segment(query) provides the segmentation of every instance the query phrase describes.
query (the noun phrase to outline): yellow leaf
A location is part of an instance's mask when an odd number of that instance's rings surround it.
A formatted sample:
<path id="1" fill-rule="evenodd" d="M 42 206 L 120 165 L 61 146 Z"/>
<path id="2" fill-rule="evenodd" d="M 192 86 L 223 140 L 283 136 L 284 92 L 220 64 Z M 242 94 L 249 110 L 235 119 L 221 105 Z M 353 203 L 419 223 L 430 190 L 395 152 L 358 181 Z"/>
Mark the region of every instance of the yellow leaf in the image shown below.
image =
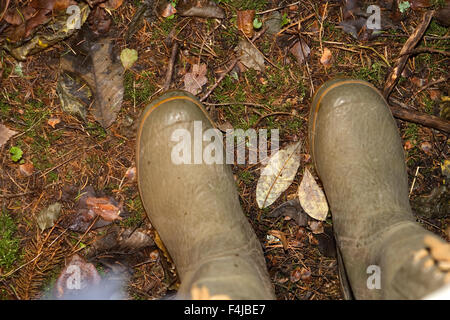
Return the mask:
<path id="1" fill-rule="evenodd" d="M 317 184 L 314 178 L 307 168 L 305 171 L 302 180 L 298 189 L 298 196 L 300 203 L 302 207 L 308 215 L 317 220 L 323 221 L 326 219 L 328 212 L 328 206 L 327 201 L 323 192 Z"/>
<path id="2" fill-rule="evenodd" d="M 300 142 L 290 145 L 285 149 L 280 150 L 270 157 L 267 165 L 262 171 L 261 175 L 258 181 L 256 192 L 256 200 L 259 208 L 264 208 L 272 204 L 280 195 L 283 192 L 290 186 L 297 172 L 300 162 Z"/>

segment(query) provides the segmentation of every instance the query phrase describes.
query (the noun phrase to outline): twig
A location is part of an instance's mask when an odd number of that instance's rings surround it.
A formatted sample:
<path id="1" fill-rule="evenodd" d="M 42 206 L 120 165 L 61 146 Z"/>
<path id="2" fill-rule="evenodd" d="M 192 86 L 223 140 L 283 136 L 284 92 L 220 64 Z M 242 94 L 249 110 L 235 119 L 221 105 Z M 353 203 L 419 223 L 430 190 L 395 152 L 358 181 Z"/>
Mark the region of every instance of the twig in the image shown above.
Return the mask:
<path id="1" fill-rule="evenodd" d="M 394 99 L 391 99 L 390 109 L 394 117 L 401 119 L 406 121 L 415 123 L 438 130 L 448 134 L 450 131 L 450 121 L 435 116 L 422 113 L 412 110 L 408 109 L 406 105 Z"/>
<path id="2" fill-rule="evenodd" d="M 274 112 L 272 113 L 271 113 L 264 115 L 258 119 L 258 120 L 253 126 L 253 127 L 257 127 L 258 124 L 265 118 L 272 116 L 279 115 L 292 116 L 292 114 L 288 112 Z"/>
<path id="3" fill-rule="evenodd" d="M 219 78 L 215 83 L 200 100 L 201 102 L 205 101 L 208 97 L 213 91 L 220 83 L 225 77 L 234 67 L 237 64 L 238 60 L 236 57 L 232 62 L 231 64 L 226 70 Z"/>
<path id="4" fill-rule="evenodd" d="M 420 24 L 416 28 L 415 30 L 408 39 L 400 52 L 399 57 L 396 64 L 394 68 L 390 74 L 386 83 L 383 90 L 383 95 L 387 101 L 393 89 L 397 83 L 403 71 L 410 56 L 410 54 L 406 54 L 407 52 L 412 50 L 421 40 L 430 23 L 434 13 L 434 9 L 425 13 Z"/>
<path id="5" fill-rule="evenodd" d="M 450 52 L 448 51 L 444 51 L 432 48 L 422 47 L 420 48 L 416 48 L 402 54 L 400 55 L 413 55 L 423 53 L 434 53 L 441 54 L 446 56 L 450 56 Z"/>
<path id="6" fill-rule="evenodd" d="M 178 42 L 175 41 L 172 47 L 171 57 L 169 63 L 169 64 L 166 75 L 165 82 L 163 88 L 164 91 L 167 91 L 169 88 L 171 83 L 174 67 L 175 61 L 178 51 Z"/>
<path id="7" fill-rule="evenodd" d="M 256 13 L 256 15 L 261 15 L 275 11 L 277 11 L 284 8 L 296 5 L 301 3 L 303 1 L 296 1 L 296 2 L 289 4 L 287 4 L 283 6 L 281 6 L 274 8 L 259 12 Z"/>

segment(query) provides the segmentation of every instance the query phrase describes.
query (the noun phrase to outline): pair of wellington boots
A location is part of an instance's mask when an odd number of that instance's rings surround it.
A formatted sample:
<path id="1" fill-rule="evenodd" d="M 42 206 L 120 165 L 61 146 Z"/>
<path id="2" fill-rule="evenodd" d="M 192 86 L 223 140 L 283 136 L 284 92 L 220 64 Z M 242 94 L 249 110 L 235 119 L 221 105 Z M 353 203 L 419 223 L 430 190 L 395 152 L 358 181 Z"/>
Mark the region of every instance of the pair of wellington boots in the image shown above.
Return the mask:
<path id="1" fill-rule="evenodd" d="M 311 108 L 309 132 L 310 151 L 330 205 L 340 260 L 341 281 L 348 284 L 345 297 L 361 299 L 392 299 L 421 298 L 441 287 L 450 280 L 448 274 L 450 254 L 449 245 L 422 228 L 415 222 L 409 205 L 406 170 L 402 146 L 395 122 L 382 96 L 368 83 L 356 80 L 333 80 L 324 84 L 316 94 Z M 139 190 L 148 217 L 160 236 L 176 267 L 181 283 L 177 298 L 188 299 L 197 297 L 208 298 L 253 299 L 274 299 L 275 295 L 266 267 L 261 245 L 240 206 L 235 184 L 230 165 L 192 159 L 200 143 L 204 149 L 209 142 L 203 142 L 197 131 L 200 122 L 202 132 L 215 126 L 196 97 L 184 91 L 171 91 L 152 101 L 143 113 L 137 135 L 137 165 Z M 186 162 L 180 164 L 173 152 L 180 146 L 180 132 L 191 139 L 184 140 L 182 149 L 192 151 Z"/>

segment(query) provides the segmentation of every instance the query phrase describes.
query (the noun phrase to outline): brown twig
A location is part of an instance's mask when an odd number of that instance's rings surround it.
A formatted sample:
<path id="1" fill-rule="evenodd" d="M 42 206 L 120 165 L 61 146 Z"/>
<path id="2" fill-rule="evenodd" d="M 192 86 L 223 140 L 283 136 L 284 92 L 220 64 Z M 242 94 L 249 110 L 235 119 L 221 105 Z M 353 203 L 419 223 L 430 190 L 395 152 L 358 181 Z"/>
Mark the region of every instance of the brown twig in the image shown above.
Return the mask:
<path id="1" fill-rule="evenodd" d="M 387 101 L 393 89 L 397 83 L 403 71 L 410 56 L 411 55 L 406 53 L 410 51 L 418 44 L 422 38 L 429 25 L 435 11 L 432 10 L 425 13 L 420 24 L 416 28 L 415 30 L 407 40 L 400 53 L 397 62 L 395 66 L 391 72 L 385 85 L 383 91 L 383 95 Z"/>
<path id="2" fill-rule="evenodd" d="M 450 133 L 450 121 L 435 116 L 422 113 L 410 109 L 404 104 L 394 99 L 391 99 L 390 109 L 394 117 L 406 121 L 415 123 L 438 130 L 445 133 Z"/>
<path id="3" fill-rule="evenodd" d="M 219 78 L 215 83 L 200 100 L 201 102 L 205 101 L 208 97 L 213 91 L 220 83 L 225 77 L 234 67 L 237 64 L 238 60 L 239 59 L 235 58 L 230 65 L 226 70 Z"/>
<path id="4" fill-rule="evenodd" d="M 413 55 L 423 53 L 434 53 L 441 54 L 446 56 L 450 56 L 450 52 L 448 51 L 444 51 L 432 48 L 422 47 L 420 48 L 416 48 L 402 54 L 400 55 Z"/>
<path id="5" fill-rule="evenodd" d="M 169 63 L 163 88 L 164 91 L 167 91 L 169 89 L 172 79 L 172 78 L 174 67 L 175 62 L 178 51 L 178 46 L 179 48 L 178 42 L 175 41 L 172 47 L 171 57 Z"/>

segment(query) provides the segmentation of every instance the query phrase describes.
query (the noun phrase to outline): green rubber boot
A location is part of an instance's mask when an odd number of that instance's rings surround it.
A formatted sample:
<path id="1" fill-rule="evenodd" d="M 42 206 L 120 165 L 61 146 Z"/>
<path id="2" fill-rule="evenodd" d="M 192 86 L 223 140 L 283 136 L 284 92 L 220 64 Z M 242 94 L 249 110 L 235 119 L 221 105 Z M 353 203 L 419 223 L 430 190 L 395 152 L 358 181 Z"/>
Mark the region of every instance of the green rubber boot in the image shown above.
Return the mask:
<path id="1" fill-rule="evenodd" d="M 207 291 L 209 296 L 215 298 L 228 297 L 232 299 L 274 299 L 273 289 L 267 271 L 261 246 L 252 228 L 243 213 L 239 202 L 235 183 L 230 166 L 223 164 L 207 164 L 194 158 L 197 146 L 194 140 L 195 136 L 201 139 L 205 130 L 213 128 L 213 123 L 199 101 L 192 95 L 183 91 L 170 91 L 150 103 L 143 113 L 137 135 L 137 172 L 140 194 L 149 219 L 157 231 L 175 264 L 181 283 L 178 293 L 178 298 L 186 299 L 199 297 L 198 293 Z M 180 144 L 182 149 L 191 151 L 191 164 L 181 163 L 174 155 L 178 155 Z M 184 141 L 186 132 L 192 139 Z M 203 149 L 207 147 L 207 143 L 202 141 Z M 198 137 L 198 125 L 202 127 Z M 222 141 L 220 145 L 223 151 Z"/>
<path id="2" fill-rule="evenodd" d="M 383 97 L 371 84 L 359 80 L 339 79 L 326 82 L 317 92 L 312 103 L 309 124 L 309 134 L 310 150 L 318 174 L 322 181 L 332 214 L 333 223 L 338 247 L 343 263 L 340 271 L 346 274 L 354 297 L 358 299 L 414 299 L 421 298 L 441 287 L 450 281 L 450 245 L 424 229 L 416 223 L 409 204 L 407 175 L 402 145 L 397 126 Z"/>

